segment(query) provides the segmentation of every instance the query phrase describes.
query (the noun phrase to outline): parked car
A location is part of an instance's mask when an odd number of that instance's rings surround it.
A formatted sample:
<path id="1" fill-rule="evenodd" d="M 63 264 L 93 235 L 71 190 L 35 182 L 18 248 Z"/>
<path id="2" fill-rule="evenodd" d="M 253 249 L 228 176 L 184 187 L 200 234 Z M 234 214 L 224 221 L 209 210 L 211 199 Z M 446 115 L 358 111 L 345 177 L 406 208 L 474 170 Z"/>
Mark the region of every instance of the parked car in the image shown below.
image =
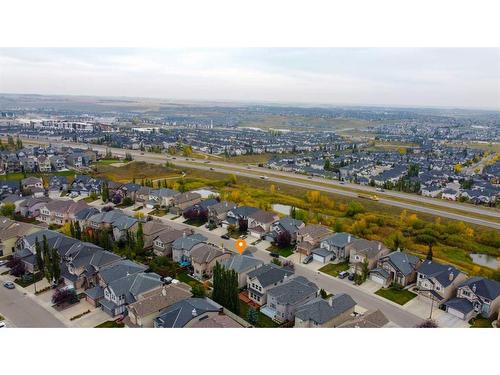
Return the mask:
<path id="1" fill-rule="evenodd" d="M 275 258 L 279 258 L 280 254 L 279 256 L 279 253 L 272 252 L 271 251 L 270 256 Z"/>
<path id="2" fill-rule="evenodd" d="M 312 179 L 313 177 L 312 176 L 308 176 L 308 179 Z"/>
<path id="3" fill-rule="evenodd" d="M 344 181 L 340 181 L 341 186 L 342 185 L 345 185 L 345 182 Z"/>
<path id="4" fill-rule="evenodd" d="M 229 238 L 231 237 L 227 234 L 223 234 L 222 236 L 221 234 L 221 238 L 227 240 L 231 239 Z"/>
<path id="5" fill-rule="evenodd" d="M 302 263 L 305 264 L 309 264 L 311 261 L 312 263 L 313 257 L 312 255 L 309 255 L 304 258 Z"/>
<path id="6" fill-rule="evenodd" d="M 15 284 L 12 282 L 8 281 L 3 284 L 5 288 L 9 289 L 13 289 L 15 288 Z"/>
<path id="7" fill-rule="evenodd" d="M 355 275 L 356 274 L 353 273 L 349 274 L 348 279 L 348 280 L 353 281 L 354 281 Z"/>
<path id="8" fill-rule="evenodd" d="M 340 279 L 344 279 L 345 277 L 349 276 L 349 272 L 345 271 L 343 271 L 339 273 L 338 276 Z"/>
<path id="9" fill-rule="evenodd" d="M 6 260 L 2 260 L 1 262 L 0 260 L 0 266 L 3 266 L 8 263 L 7 262 Z"/>
<path id="10" fill-rule="evenodd" d="M 5 328 L 6 327 L 6 323 L 2 321 L 0 321 L 0 328 Z"/>

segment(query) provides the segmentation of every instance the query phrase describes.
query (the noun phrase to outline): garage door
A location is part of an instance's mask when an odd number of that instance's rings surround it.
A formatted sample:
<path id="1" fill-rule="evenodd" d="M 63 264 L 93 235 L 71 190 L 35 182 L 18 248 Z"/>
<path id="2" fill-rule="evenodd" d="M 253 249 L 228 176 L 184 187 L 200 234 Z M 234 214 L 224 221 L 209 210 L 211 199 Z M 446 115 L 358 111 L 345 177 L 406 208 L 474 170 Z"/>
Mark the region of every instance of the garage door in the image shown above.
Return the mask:
<path id="1" fill-rule="evenodd" d="M 385 279 L 380 276 L 376 274 L 371 274 L 370 277 L 371 280 L 379 284 L 384 285 L 385 281 Z"/>
<path id="2" fill-rule="evenodd" d="M 315 254 L 313 254 L 313 260 L 321 263 L 325 263 L 325 258 L 319 255 Z"/>
<path id="3" fill-rule="evenodd" d="M 464 319 L 464 314 L 461 312 L 452 308 L 448 308 L 447 312 L 461 319 Z"/>

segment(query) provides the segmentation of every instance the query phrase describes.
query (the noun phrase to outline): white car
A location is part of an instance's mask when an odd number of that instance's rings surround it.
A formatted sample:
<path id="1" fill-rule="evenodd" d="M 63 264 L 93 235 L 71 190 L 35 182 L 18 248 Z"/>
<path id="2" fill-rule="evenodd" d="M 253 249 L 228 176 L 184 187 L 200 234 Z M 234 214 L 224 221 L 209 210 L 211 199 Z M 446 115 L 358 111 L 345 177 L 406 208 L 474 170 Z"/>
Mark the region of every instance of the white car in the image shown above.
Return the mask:
<path id="1" fill-rule="evenodd" d="M 4 321 L 0 321 L 0 328 L 6 328 L 6 323 Z"/>

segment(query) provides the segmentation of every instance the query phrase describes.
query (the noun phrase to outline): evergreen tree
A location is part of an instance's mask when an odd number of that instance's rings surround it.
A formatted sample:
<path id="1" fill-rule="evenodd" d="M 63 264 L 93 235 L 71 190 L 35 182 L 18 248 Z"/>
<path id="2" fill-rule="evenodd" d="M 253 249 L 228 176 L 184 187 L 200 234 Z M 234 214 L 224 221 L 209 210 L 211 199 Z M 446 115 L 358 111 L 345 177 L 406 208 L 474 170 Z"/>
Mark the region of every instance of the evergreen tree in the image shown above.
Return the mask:
<path id="1" fill-rule="evenodd" d="M 429 249 L 426 257 L 427 260 L 432 261 L 433 257 L 433 246 L 432 242 L 429 242 L 428 247 L 429 245 Z"/>
<path id="2" fill-rule="evenodd" d="M 143 226 L 142 222 L 139 222 L 138 225 L 138 229 L 136 235 L 136 253 L 142 253 L 144 249 L 144 241 Z"/>
<path id="3" fill-rule="evenodd" d="M 70 224 L 70 233 L 71 237 L 75 238 L 75 227 L 73 221 L 71 221 Z"/>
<path id="4" fill-rule="evenodd" d="M 52 254 L 51 259 L 52 265 L 51 263 L 52 269 L 52 276 L 55 283 L 58 284 L 59 281 L 61 276 L 61 270 L 60 265 L 61 259 L 59 254 L 57 250 L 56 249 L 52 249 Z"/>
<path id="5" fill-rule="evenodd" d="M 38 237 L 37 237 L 35 242 L 36 256 L 36 260 L 37 266 L 39 271 L 42 272 L 44 271 L 44 262 L 42 254 L 42 247 L 38 240 Z"/>
<path id="6" fill-rule="evenodd" d="M 75 238 L 79 240 L 83 239 L 82 238 L 81 228 L 79 223 L 78 220 L 75 224 L 74 228 L 75 234 Z"/>
<path id="7" fill-rule="evenodd" d="M 42 249 L 44 264 L 44 275 L 48 282 L 51 283 L 53 279 L 53 271 L 51 255 L 49 248 L 47 237 L 44 234 L 43 238 L 43 242 Z"/>

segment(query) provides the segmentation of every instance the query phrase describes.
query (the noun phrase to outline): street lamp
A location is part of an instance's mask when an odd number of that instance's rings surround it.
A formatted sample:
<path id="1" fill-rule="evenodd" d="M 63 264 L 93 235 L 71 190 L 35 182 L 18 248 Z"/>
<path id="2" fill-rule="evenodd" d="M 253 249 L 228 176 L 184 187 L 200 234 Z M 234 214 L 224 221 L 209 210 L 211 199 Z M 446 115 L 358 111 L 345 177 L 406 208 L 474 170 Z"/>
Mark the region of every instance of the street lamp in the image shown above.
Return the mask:
<path id="1" fill-rule="evenodd" d="M 417 291 L 420 292 L 420 291 L 425 292 L 429 292 L 430 297 L 431 301 L 431 307 L 430 311 L 429 320 L 433 319 L 432 318 L 433 309 L 434 295 L 430 292 L 434 292 L 435 290 L 435 286 L 433 283 L 432 289 L 423 289 L 417 288 Z"/>

